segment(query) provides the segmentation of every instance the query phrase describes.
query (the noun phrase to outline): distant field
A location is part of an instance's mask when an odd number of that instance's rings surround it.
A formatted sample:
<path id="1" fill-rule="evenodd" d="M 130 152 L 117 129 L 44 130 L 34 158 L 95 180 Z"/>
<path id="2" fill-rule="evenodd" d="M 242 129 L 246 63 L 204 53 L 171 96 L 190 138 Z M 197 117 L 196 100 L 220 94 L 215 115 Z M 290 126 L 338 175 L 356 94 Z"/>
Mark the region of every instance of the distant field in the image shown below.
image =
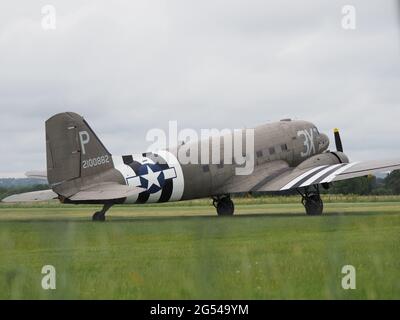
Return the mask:
<path id="1" fill-rule="evenodd" d="M 326 200 L 326 215 L 321 217 L 306 217 L 297 197 L 275 198 L 262 197 L 255 199 L 236 199 L 236 217 L 217 218 L 214 208 L 205 200 L 162 206 L 120 206 L 111 208 L 107 223 L 91 223 L 90 216 L 99 206 L 60 206 L 56 204 L 45 204 L 30 206 L 18 206 L 0 205 L 0 299 L 43 299 L 47 298 L 78 299 L 303 299 L 400 299 L 400 198 L 357 198 L 355 203 L 348 198 Z M 47 292 L 41 288 L 41 267 L 47 264 L 55 265 L 57 272 L 57 290 Z M 341 286 L 341 268 L 349 263 L 357 269 L 357 290 L 343 290 Z"/>

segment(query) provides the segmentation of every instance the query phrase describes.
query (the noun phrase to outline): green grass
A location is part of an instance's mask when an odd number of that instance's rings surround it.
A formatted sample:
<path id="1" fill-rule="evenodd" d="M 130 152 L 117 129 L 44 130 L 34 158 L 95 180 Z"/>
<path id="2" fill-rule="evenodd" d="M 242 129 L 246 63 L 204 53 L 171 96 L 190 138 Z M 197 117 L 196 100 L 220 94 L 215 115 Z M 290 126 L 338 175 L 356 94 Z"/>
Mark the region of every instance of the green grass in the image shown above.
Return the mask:
<path id="1" fill-rule="evenodd" d="M 306 217 L 302 206 L 292 201 L 290 197 L 281 203 L 272 203 L 264 198 L 236 200 L 236 216 L 232 218 L 216 217 L 213 207 L 206 206 L 210 202 L 202 200 L 167 206 L 120 206 L 110 209 L 107 223 L 92 223 L 89 218 L 98 206 L 59 206 L 55 204 L 36 206 L 0 206 L 0 299 L 242 299 L 400 299 L 400 201 L 380 199 L 355 203 L 343 202 L 326 204 L 326 214 L 321 217 Z M 41 267 L 47 264 L 55 265 L 57 272 L 57 290 L 46 291 L 41 288 Z M 341 268 L 349 263 L 357 269 L 357 290 L 343 290 L 341 286 Z"/>
<path id="2" fill-rule="evenodd" d="M 360 203 L 383 202 L 400 202 L 400 195 L 370 195 L 366 196 L 358 195 L 335 195 L 323 194 L 322 197 L 325 203 Z M 299 204 L 300 200 L 298 195 L 292 196 L 265 196 L 253 197 L 249 196 L 245 197 L 234 197 L 233 199 L 236 205 L 263 204 Z M 0 208 L 60 208 L 65 208 L 65 205 L 56 200 L 47 202 L 25 203 L 14 204 L 0 203 Z M 151 207 L 160 207 L 164 208 L 169 207 L 177 207 L 208 206 L 213 202 L 209 199 L 197 199 L 188 201 L 161 203 L 151 204 Z M 148 208 L 149 204 L 137 204 L 135 205 L 124 205 L 123 208 Z M 87 208 L 87 205 L 79 205 L 74 208 Z"/>

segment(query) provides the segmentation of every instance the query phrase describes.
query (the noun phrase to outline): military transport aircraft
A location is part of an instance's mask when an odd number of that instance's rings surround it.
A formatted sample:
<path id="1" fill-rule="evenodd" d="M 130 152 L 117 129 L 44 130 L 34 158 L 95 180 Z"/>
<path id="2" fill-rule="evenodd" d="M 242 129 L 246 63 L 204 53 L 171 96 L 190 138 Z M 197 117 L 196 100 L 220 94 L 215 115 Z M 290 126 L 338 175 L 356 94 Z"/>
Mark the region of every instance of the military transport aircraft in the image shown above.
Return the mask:
<path id="1" fill-rule="evenodd" d="M 323 211 L 323 203 L 320 196 L 320 186 L 328 189 L 331 182 L 372 174 L 381 171 L 390 171 L 400 168 L 400 160 L 386 161 L 351 162 L 343 152 L 342 142 L 338 130 L 334 131 L 336 151 L 328 151 L 329 139 L 327 135 L 319 132 L 316 126 L 309 122 L 286 119 L 278 122 L 258 126 L 254 130 L 254 169 L 250 175 L 235 175 L 235 162 L 228 164 L 182 164 L 173 153 L 169 150 L 122 156 L 112 156 L 83 118 L 76 113 L 68 112 L 55 115 L 46 121 L 46 137 L 47 173 L 31 172 L 28 176 L 47 178 L 51 190 L 14 195 L 2 200 L 6 202 L 39 201 L 57 199 L 62 203 L 81 204 L 100 204 L 104 207 L 93 215 L 93 221 L 104 221 L 106 212 L 113 204 L 168 202 L 210 197 L 219 215 L 234 215 L 234 206 L 230 195 L 252 192 L 277 192 L 289 190 L 297 190 L 301 196 L 307 215 L 321 215 Z"/>

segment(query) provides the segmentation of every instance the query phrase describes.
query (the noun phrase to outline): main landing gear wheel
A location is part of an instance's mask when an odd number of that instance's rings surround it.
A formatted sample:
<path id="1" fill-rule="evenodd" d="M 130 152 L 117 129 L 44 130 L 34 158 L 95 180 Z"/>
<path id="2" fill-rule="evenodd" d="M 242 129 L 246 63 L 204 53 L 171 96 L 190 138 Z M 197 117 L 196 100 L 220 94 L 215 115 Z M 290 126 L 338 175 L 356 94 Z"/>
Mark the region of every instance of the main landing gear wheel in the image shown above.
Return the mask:
<path id="1" fill-rule="evenodd" d="M 213 205 L 217 210 L 218 215 L 221 216 L 232 216 L 234 213 L 234 204 L 229 195 L 227 196 L 222 196 L 214 197 L 213 200 Z"/>
<path id="2" fill-rule="evenodd" d="M 92 221 L 105 221 L 105 215 L 107 211 L 111 208 L 113 204 L 107 203 L 106 205 L 105 203 L 101 211 L 95 212 L 92 217 Z"/>
<path id="3" fill-rule="evenodd" d="M 307 187 L 305 188 L 304 193 L 298 190 L 298 191 L 302 197 L 302 204 L 304 205 L 306 212 L 307 215 L 313 216 L 317 216 L 322 215 L 324 206 L 323 207 L 323 202 L 320 196 L 319 186 L 317 185 L 316 185 L 312 187 L 315 190 L 311 190 Z"/>

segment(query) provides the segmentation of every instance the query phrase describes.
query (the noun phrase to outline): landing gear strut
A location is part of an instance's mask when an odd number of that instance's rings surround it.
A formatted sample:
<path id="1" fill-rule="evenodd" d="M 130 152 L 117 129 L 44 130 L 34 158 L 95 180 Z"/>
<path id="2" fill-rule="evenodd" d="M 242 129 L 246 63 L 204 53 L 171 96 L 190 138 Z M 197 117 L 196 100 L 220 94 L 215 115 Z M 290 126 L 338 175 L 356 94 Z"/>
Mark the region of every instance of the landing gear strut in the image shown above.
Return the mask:
<path id="1" fill-rule="evenodd" d="M 323 211 L 323 202 L 320 196 L 320 192 L 319 187 L 318 185 L 315 185 L 310 188 L 311 187 L 306 187 L 302 193 L 298 188 L 298 192 L 302 197 L 302 204 L 304 205 L 306 212 L 307 215 L 313 216 L 322 215 Z"/>
<path id="2" fill-rule="evenodd" d="M 105 203 L 101 211 L 95 212 L 93 216 L 92 217 L 92 221 L 105 221 L 105 215 L 108 210 L 112 207 L 113 203 Z"/>
<path id="3" fill-rule="evenodd" d="M 221 216 L 232 216 L 234 212 L 234 204 L 230 197 L 230 195 L 222 195 L 224 196 L 219 196 L 213 197 L 213 205 L 217 210 L 218 215 Z"/>

